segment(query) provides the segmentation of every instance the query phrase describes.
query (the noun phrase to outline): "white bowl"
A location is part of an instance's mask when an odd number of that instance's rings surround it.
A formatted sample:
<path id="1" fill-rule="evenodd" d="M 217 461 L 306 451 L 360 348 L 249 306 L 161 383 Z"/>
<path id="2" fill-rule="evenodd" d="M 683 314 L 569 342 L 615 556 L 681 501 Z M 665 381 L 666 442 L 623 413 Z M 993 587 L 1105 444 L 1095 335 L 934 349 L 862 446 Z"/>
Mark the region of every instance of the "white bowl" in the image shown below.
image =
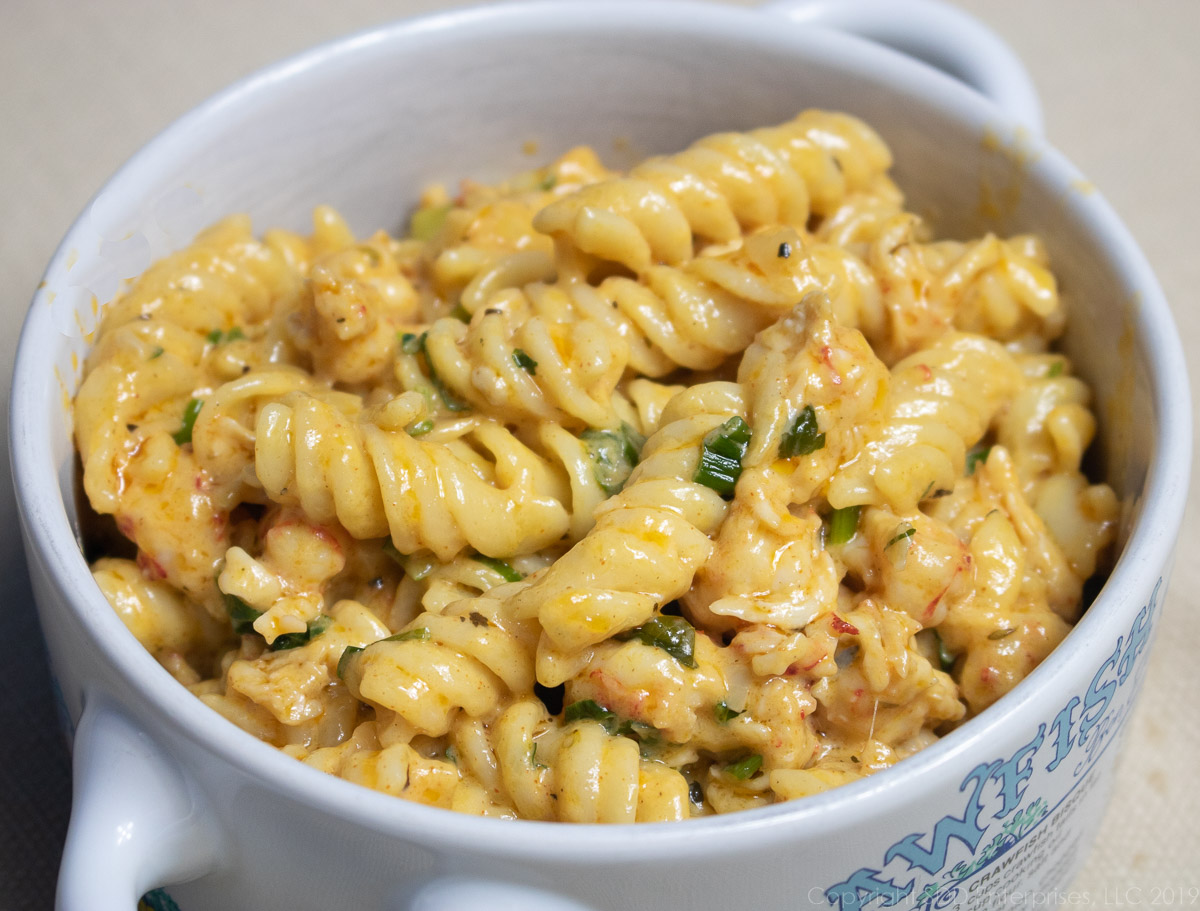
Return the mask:
<path id="1" fill-rule="evenodd" d="M 1060 889 L 1081 863 L 1106 803 L 1117 745 L 1144 673 L 1186 494 L 1191 435 L 1185 366 L 1168 309 L 1141 252 L 1102 198 L 1039 137 L 1038 107 L 1025 75 L 1004 46 L 967 16 L 924 0 L 846 0 L 753 11 L 690 4 L 574 3 L 492 7 L 403 22 L 323 46 L 242 82 L 185 116 L 139 153 L 104 187 L 63 241 L 32 304 L 20 343 L 12 392 L 12 456 L 30 570 L 66 717 L 75 734 L 75 801 L 59 889 L 59 908 L 128 911 L 140 893 L 167 884 L 182 909 L 341 907 L 550 909 L 875 907 L 945 908 L 987 891 Z M 1130 504 L 1118 562 L 1103 591 L 1062 646 L 997 705 L 891 771 L 805 800 L 727 816 L 669 824 L 599 827 L 479 819 L 396 800 L 314 771 L 233 727 L 181 688 L 130 635 L 96 588 L 77 544 L 69 405 L 99 309 L 127 279 L 229 211 L 249 211 L 258 226 L 304 226 L 315 203 L 335 204 L 359 232 L 398 225 L 421 187 L 434 179 L 491 178 L 526 166 L 521 143 L 536 139 L 545 158 L 581 142 L 625 151 L 607 156 L 615 165 L 682 146 L 708 132 L 774 123 L 813 106 L 849 111 L 876 126 L 895 152 L 897 181 L 944 235 L 1033 230 L 1045 237 L 1057 273 L 1075 308 L 1064 348 L 1096 391 L 1106 478 Z M 821 22 L 901 46 L 966 79 L 989 97 L 919 61 Z M 991 220 L 978 211 L 984 185 L 1012 204 Z"/>

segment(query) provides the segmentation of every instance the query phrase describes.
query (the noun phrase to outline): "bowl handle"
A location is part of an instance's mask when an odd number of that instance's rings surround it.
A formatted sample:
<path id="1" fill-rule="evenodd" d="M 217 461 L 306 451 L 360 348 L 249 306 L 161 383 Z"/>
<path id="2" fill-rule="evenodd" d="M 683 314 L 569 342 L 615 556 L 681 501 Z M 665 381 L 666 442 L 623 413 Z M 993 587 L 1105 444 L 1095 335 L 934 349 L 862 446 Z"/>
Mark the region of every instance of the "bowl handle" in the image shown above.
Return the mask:
<path id="1" fill-rule="evenodd" d="M 786 16 L 796 22 L 821 26 L 843 31 L 887 46 L 932 66 L 959 80 L 984 96 L 1025 127 L 1039 134 L 1043 132 L 1041 107 L 1032 80 L 1017 56 L 1001 38 L 972 15 L 938 0 L 775 0 L 762 6 L 765 11 Z"/>
<path id="2" fill-rule="evenodd" d="M 163 884 L 188 881 L 211 871 L 219 862 L 221 840 L 213 816 L 195 785 L 150 737 L 101 695 L 88 698 L 75 734 L 73 766 L 73 804 L 58 884 L 56 911 L 132 911 L 143 894 Z"/>

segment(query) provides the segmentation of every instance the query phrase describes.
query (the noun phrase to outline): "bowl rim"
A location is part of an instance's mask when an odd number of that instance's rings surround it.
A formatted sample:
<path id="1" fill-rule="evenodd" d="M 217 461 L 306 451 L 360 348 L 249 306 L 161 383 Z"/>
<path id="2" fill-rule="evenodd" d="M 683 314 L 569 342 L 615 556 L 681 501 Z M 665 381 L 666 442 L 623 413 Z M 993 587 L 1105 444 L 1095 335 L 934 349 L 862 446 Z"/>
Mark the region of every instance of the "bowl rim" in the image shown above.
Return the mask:
<path id="1" fill-rule="evenodd" d="M 768 12 L 675 0 L 647 4 L 537 1 L 450 10 L 389 23 L 320 44 L 244 77 L 180 117 L 134 154 L 99 190 L 70 228 L 53 257 L 24 324 L 16 354 L 10 413 L 10 452 L 27 550 L 37 555 L 69 611 L 125 686 L 154 711 L 153 740 L 161 743 L 163 728 L 227 762 L 263 787 L 332 816 L 403 839 L 418 837 L 429 845 L 467 846 L 499 856 L 600 863 L 644 858 L 650 849 L 660 858 L 731 853 L 729 841 L 696 837 L 710 831 L 743 835 L 735 850 L 751 850 L 780 830 L 828 829 L 831 817 L 847 828 L 877 813 L 887 793 L 913 795 L 936 785 L 937 770 L 952 767 L 994 733 L 1042 717 L 1037 704 L 1057 675 L 1110 647 L 1113 635 L 1133 613 L 1123 602 L 1141 602 L 1167 568 L 1186 500 L 1191 444 L 1191 413 L 1182 348 L 1168 306 L 1146 259 L 1116 214 L 1098 193 L 1060 193 L 1064 206 L 1113 257 L 1114 266 L 1140 299 L 1129 310 L 1139 359 L 1145 364 L 1160 422 L 1139 513 L 1105 587 L 1064 642 L 1016 688 L 983 713 L 881 776 L 873 776 L 800 801 L 675 823 L 596 826 L 479 818 L 391 798 L 310 768 L 227 722 L 180 686 L 129 633 L 95 586 L 87 585 L 88 568 L 72 534 L 55 467 L 44 455 L 51 418 L 38 415 L 38 405 L 59 397 L 38 342 L 55 337 L 43 286 L 63 268 L 96 198 L 140 184 L 170 159 L 170 151 L 206 124 L 269 100 L 275 84 L 345 62 L 350 56 L 402 46 L 432 32 L 489 30 L 497 41 L 506 29 L 574 30 L 585 24 L 672 30 L 677 34 L 719 36 L 732 44 L 765 42 L 900 86 L 968 126 L 1014 133 L 1020 128 L 981 95 L 927 65 L 862 38 L 809 25 L 778 28 Z M 1038 136 L 1026 136 L 1032 155 L 1027 178 L 1041 193 L 1081 184 L 1080 172 Z M 84 684 L 85 703 L 94 686 Z"/>

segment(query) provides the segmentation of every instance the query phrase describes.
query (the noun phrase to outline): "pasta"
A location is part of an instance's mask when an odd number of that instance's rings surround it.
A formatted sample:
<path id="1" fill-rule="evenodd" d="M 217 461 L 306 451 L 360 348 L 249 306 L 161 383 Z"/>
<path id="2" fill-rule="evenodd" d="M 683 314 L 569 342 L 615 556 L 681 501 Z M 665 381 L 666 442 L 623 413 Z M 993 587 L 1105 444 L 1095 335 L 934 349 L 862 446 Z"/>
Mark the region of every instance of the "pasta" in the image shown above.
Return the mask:
<path id="1" fill-rule="evenodd" d="M 676 820 L 802 798 L 886 769 L 982 711 L 1018 683 L 1066 636 L 1085 604 L 1085 582 L 1107 568 L 1120 505 L 1111 487 L 1088 480 L 1082 462 L 1097 430 L 1088 387 L 1052 347 L 1067 319 L 1043 243 L 1034 236 L 936 241 L 888 176 L 892 154 L 871 127 L 847 115 L 810 110 L 777 127 L 715 135 L 619 175 L 583 148 L 501 184 L 427 189 L 405 235 L 358 238 L 332 208 L 317 208 L 310 236 L 275 229 L 256 239 L 245 216 L 228 218 L 149 270 L 108 307 L 74 405 L 83 487 L 96 517 L 88 542 L 97 584 L 134 635 L 182 685 L 234 724 L 320 771 L 405 799 L 478 815 L 594 823 Z"/>

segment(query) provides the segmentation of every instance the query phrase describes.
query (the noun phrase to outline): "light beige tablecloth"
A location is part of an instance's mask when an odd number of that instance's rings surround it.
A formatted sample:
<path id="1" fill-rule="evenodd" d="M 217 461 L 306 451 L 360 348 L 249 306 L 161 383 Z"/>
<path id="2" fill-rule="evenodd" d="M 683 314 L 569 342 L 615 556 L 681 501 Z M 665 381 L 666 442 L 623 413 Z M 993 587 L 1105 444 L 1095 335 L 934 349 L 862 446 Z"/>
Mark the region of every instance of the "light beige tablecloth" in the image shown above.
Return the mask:
<path id="1" fill-rule="evenodd" d="M 3 290 L 0 374 L 7 389 L 19 321 L 53 247 L 90 196 L 116 167 L 159 129 L 225 84 L 253 69 L 329 37 L 442 5 L 436 0 L 243 0 L 237 3 L 163 2 L 159 0 L 5 0 L 0 9 L 0 286 Z M 1200 313 L 1191 300 L 1200 283 L 1200 234 L 1200 0 L 957 0 L 997 30 L 1027 63 L 1044 100 L 1048 137 L 1104 191 L 1143 246 L 1171 300 L 1193 368 L 1193 398 L 1200 389 Z M 1186 890 L 1200 885 L 1200 616 L 1200 562 L 1193 557 L 1200 540 L 1193 494 L 1149 678 L 1123 759 L 1117 791 L 1093 851 L 1067 902 L 1092 907 L 1197 906 Z M 0 629 L 7 642 L 0 687 L 0 910 L 49 908 L 69 805 L 69 763 L 55 728 L 45 668 L 18 542 L 10 530 L 0 538 Z M 0 456 L 0 530 L 15 526 L 5 438 Z"/>

